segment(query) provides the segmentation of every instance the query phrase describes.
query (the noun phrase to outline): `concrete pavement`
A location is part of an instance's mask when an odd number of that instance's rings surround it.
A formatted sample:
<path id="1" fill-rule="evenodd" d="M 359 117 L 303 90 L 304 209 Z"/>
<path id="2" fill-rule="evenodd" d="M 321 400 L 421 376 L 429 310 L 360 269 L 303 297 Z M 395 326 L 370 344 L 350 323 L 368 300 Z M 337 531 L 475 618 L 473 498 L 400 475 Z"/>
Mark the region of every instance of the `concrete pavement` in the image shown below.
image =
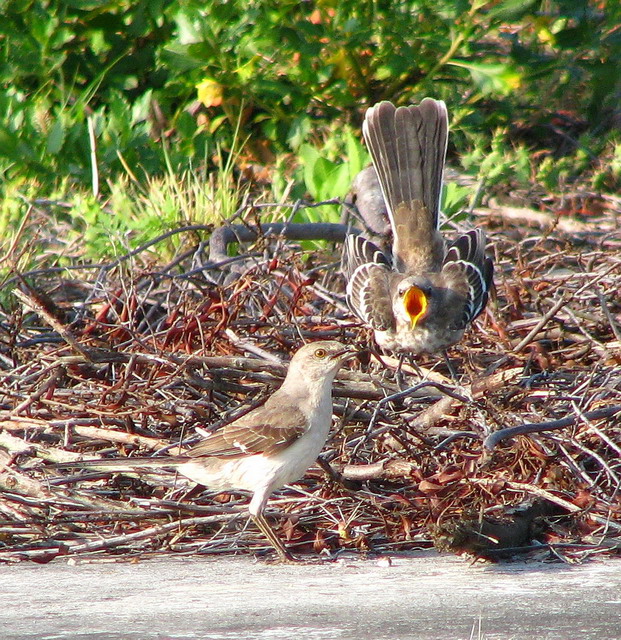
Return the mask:
<path id="1" fill-rule="evenodd" d="M 470 565 L 464 559 L 423 552 L 412 557 L 393 557 L 391 562 L 353 558 L 334 563 L 290 565 L 273 565 L 242 558 L 221 557 L 161 558 L 136 562 L 75 562 L 58 561 L 45 565 L 25 564 L 0 566 L 0 635 L 3 640 L 79 640 L 258 639 L 353 640 L 466 639 L 509 640 L 615 640 L 621 638 L 621 560 L 593 561 L 583 565 L 539 564 Z"/>

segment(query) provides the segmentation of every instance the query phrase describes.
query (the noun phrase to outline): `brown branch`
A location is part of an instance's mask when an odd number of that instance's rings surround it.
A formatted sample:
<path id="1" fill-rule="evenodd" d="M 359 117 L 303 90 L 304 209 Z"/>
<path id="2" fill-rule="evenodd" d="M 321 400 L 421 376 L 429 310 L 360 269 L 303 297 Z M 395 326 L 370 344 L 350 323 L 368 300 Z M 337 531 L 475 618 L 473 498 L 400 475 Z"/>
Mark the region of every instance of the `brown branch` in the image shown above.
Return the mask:
<path id="1" fill-rule="evenodd" d="M 589 420 L 595 420 L 609 418 L 617 414 L 621 413 L 621 405 L 616 405 L 583 413 L 582 416 L 578 415 L 574 415 L 564 418 L 552 421 L 540 423 L 533 423 L 502 429 L 493 433 L 486 437 L 483 444 L 486 449 L 493 450 L 501 440 L 517 436 L 562 429 L 577 423 L 582 418 Z"/>
<path id="2" fill-rule="evenodd" d="M 342 242 L 349 233 L 358 234 L 359 230 L 353 229 L 344 224 L 332 223 L 271 223 L 258 227 L 252 227 L 240 224 L 219 227 L 213 231 L 210 241 L 209 261 L 214 264 L 228 259 L 227 246 L 232 243 L 254 241 L 261 236 L 280 236 L 292 240 L 322 240 Z"/>
<path id="3" fill-rule="evenodd" d="M 203 516 L 187 518 L 151 527 L 134 533 L 119 535 L 90 542 L 73 545 L 63 542 L 45 549 L 37 549 L 23 550 L 1 554 L 4 558 L 17 557 L 40 562 L 47 562 L 58 556 L 83 554 L 110 549 L 139 540 L 160 537 L 183 527 L 188 527 L 227 522 L 239 517 L 239 513 L 223 514 L 212 516 Z"/>
<path id="4" fill-rule="evenodd" d="M 364 481 L 371 480 L 406 478 L 410 477 L 417 465 L 404 459 L 394 459 L 392 460 L 386 460 L 371 464 L 352 465 L 350 464 L 343 467 L 341 472 L 343 477 L 348 480 Z"/>
<path id="5" fill-rule="evenodd" d="M 73 350 L 87 360 L 91 360 L 88 351 L 80 344 L 69 330 L 64 325 L 46 306 L 45 301 L 33 291 L 26 293 L 18 289 L 14 289 L 13 294 L 27 307 L 36 313 L 45 322 L 57 332 Z"/>
<path id="6" fill-rule="evenodd" d="M 88 509 L 99 510 L 103 509 L 116 510 L 123 508 L 113 501 L 98 497 L 92 498 L 74 495 L 58 489 L 50 490 L 47 484 L 27 476 L 19 471 L 12 467 L 12 457 L 0 450 L 0 489 L 8 493 L 14 493 L 40 500 L 45 505 L 53 504 L 57 506 L 64 505 L 80 506 Z"/>
<path id="7" fill-rule="evenodd" d="M 154 526 L 140 531 L 129 534 L 125 534 L 77 545 L 66 549 L 66 553 L 73 555 L 108 549 L 134 541 L 149 538 L 155 538 L 180 528 L 227 522 L 239 517 L 239 513 L 223 514 L 211 516 L 201 516 L 182 519 L 161 525 Z"/>
<path id="8" fill-rule="evenodd" d="M 104 440 L 121 444 L 137 446 L 151 450 L 157 450 L 170 446 L 171 442 L 116 430 L 78 424 L 76 420 L 48 421 L 29 418 L 15 418 L 10 420 L 0 420 L 0 428 L 12 431 L 31 429 L 44 430 L 54 427 L 70 428 L 76 434 L 88 438 Z M 47 453 L 45 447 L 30 445 L 32 449 L 36 450 L 40 457 L 52 460 L 51 454 Z M 78 458 L 70 457 L 60 462 L 73 461 L 82 457 L 78 455 Z M 93 421 L 93 418 L 85 418 L 84 421 Z M 77 455 L 64 451 L 68 455 Z M 0 445 L 7 444 L 0 440 Z"/>
<path id="9" fill-rule="evenodd" d="M 531 343 L 536 336 L 541 330 L 555 315 L 560 309 L 568 303 L 569 299 L 569 294 L 566 293 L 562 295 L 549 311 L 544 314 L 535 326 L 512 350 L 513 353 L 518 353 Z"/>
<path id="10" fill-rule="evenodd" d="M 143 353 L 133 353 L 96 349 L 87 349 L 89 357 L 78 355 L 58 357 L 50 367 L 66 367 L 72 365 L 86 363 L 127 363 L 133 358 L 137 364 L 163 364 L 177 367 L 182 366 L 194 367 L 199 365 L 205 367 L 211 375 L 234 378 L 245 376 L 253 380 L 277 384 L 286 373 L 287 365 L 258 359 L 239 356 L 180 356 L 170 354 L 166 357 Z M 337 377 L 337 384 L 334 388 L 333 396 L 372 400 L 378 400 L 385 397 L 386 384 L 381 388 L 373 383 L 369 375 L 350 371 L 340 371 Z M 269 373 L 272 377 L 256 375 L 261 373 Z M 244 390 L 236 387 L 236 391 Z"/>

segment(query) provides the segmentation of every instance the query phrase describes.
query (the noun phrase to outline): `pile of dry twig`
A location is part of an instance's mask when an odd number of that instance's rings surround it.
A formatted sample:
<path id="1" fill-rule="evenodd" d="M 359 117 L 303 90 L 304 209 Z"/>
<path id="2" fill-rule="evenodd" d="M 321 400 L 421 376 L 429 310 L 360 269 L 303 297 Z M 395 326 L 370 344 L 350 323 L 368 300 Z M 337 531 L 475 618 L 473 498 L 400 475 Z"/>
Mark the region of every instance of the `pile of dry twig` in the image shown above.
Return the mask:
<path id="1" fill-rule="evenodd" d="M 394 359 L 377 353 L 340 375 L 335 390 L 337 424 L 323 455 L 336 472 L 331 478 L 315 467 L 296 486 L 277 493 L 270 503 L 280 534 L 296 552 L 355 550 L 384 554 L 432 545 L 492 558 L 503 548 L 523 547 L 538 539 L 534 554 L 574 559 L 618 549 L 621 539 L 621 235 L 611 206 L 595 219 L 561 218 L 520 210 L 486 211 L 477 216 L 494 246 L 496 294 L 483 315 L 449 355 L 458 379 L 454 379 L 441 358 L 418 359 L 416 369 L 405 364 L 401 388 L 395 382 Z M 15 288 L 20 303 L 0 309 L 0 561 L 46 561 L 60 555 L 117 554 L 127 557 L 163 552 L 216 554 L 256 551 L 266 543 L 243 516 L 245 495 L 215 496 L 171 475 L 135 476 L 102 472 L 59 471 L 52 464 L 81 458 L 174 453 L 263 399 L 281 380 L 289 354 L 304 341 L 330 337 L 369 348 L 373 336 L 355 322 L 342 301 L 343 283 L 336 267 L 340 246 L 311 252 L 282 237 L 259 237 L 236 266 L 205 264 L 197 228 L 185 232 L 185 250 L 164 266 L 152 259 L 158 243 L 99 269 L 78 268 L 70 281 L 64 274 L 46 272 L 24 275 L 4 285 Z"/>

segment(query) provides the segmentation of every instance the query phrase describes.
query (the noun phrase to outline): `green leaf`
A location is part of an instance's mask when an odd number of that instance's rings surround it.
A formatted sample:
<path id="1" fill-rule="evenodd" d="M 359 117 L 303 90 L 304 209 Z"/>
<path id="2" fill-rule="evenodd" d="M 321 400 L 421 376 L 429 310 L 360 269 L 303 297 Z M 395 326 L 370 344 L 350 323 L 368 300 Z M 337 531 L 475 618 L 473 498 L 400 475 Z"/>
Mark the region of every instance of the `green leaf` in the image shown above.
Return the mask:
<path id="1" fill-rule="evenodd" d="M 52 155 L 57 155 L 62 148 L 65 137 L 65 129 L 61 118 L 58 117 L 48 132 L 46 144 L 46 152 Z"/>
<path id="2" fill-rule="evenodd" d="M 521 85 L 522 79 L 522 75 L 514 68 L 510 65 L 505 63 L 474 63 L 452 60 L 447 64 L 468 70 L 474 83 L 483 94 L 492 94 L 509 95 Z"/>
<path id="3" fill-rule="evenodd" d="M 329 200 L 335 198 L 343 198 L 349 190 L 352 181 L 348 164 L 343 164 L 337 165 L 326 160 L 324 168 L 325 173 L 321 184 L 320 195 L 321 200 Z"/>
<path id="4" fill-rule="evenodd" d="M 441 208 L 443 213 L 449 218 L 457 219 L 456 216 L 467 206 L 469 197 L 472 191 L 470 187 L 465 186 L 461 186 L 453 182 L 449 182 L 444 184 L 442 196 L 442 204 Z"/>
<path id="5" fill-rule="evenodd" d="M 315 179 L 316 178 L 315 165 L 319 159 L 319 153 L 315 148 L 307 144 L 303 144 L 299 150 L 299 155 L 303 168 L 303 178 L 307 189 L 311 196 L 316 199 L 316 195 L 318 191 L 318 186 Z"/>
<path id="6" fill-rule="evenodd" d="M 517 20 L 534 11 L 534 6 L 539 0 L 504 0 L 489 11 L 489 16 L 496 19 L 506 21 L 513 20 Z"/>
<path id="7" fill-rule="evenodd" d="M 313 165 L 312 171 L 311 182 L 307 186 L 312 189 L 311 193 L 317 202 L 334 196 L 325 195 L 330 192 L 332 184 L 334 180 L 333 174 L 336 168 L 334 163 L 322 157 L 318 157 Z"/>
<path id="8" fill-rule="evenodd" d="M 303 115 L 294 120 L 289 130 L 287 140 L 292 150 L 295 151 L 302 145 L 311 129 L 310 117 Z"/>
<path id="9" fill-rule="evenodd" d="M 346 149 L 349 167 L 350 181 L 369 163 L 370 159 L 369 155 L 359 138 L 350 130 L 347 130 L 345 139 L 346 143 Z"/>

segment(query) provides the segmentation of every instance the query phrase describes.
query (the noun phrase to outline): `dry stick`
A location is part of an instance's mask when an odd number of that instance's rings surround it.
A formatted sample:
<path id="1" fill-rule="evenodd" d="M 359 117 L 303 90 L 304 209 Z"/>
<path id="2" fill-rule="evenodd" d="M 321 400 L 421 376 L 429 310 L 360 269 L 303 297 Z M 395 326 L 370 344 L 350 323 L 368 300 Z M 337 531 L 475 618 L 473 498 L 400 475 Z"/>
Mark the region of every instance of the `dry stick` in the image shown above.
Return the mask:
<path id="1" fill-rule="evenodd" d="M 591 335 L 589 333 L 581 324 L 576 314 L 568 307 L 564 311 L 576 324 L 578 331 L 585 337 L 587 342 L 593 345 L 605 354 L 606 357 L 609 357 L 609 351 L 603 343 L 599 341 Z"/>
<path id="2" fill-rule="evenodd" d="M 439 390 L 451 398 L 460 402 L 465 403 L 469 402 L 468 398 L 453 391 L 445 385 L 433 381 L 427 380 L 419 383 L 407 389 L 382 398 L 377 403 L 371 419 L 365 431 L 365 434 L 349 441 L 346 446 L 353 447 L 352 456 L 355 456 L 362 445 L 366 442 L 380 435 L 393 427 L 391 426 L 380 427 L 374 430 L 373 428 L 378 419 L 382 407 L 389 402 L 401 399 L 410 396 L 422 388 L 431 387 Z"/>
<path id="3" fill-rule="evenodd" d="M 268 352 L 261 348 L 256 344 L 247 339 L 241 338 L 230 328 L 226 328 L 224 332 L 228 339 L 240 350 L 244 350 L 260 356 L 264 360 L 268 362 L 272 362 L 278 365 L 284 366 L 281 359 L 277 356 Z"/>
<path id="4" fill-rule="evenodd" d="M 519 377 L 524 375 L 524 366 L 507 369 L 489 375 L 482 378 L 478 378 L 472 381 L 471 386 L 471 392 L 474 399 L 478 399 L 493 391 L 509 385 L 515 381 Z"/>
<path id="5" fill-rule="evenodd" d="M 449 434 L 446 438 L 436 445 L 433 449 L 434 452 L 439 452 L 445 449 L 453 442 L 459 439 L 464 438 L 475 439 L 479 439 L 479 435 L 477 433 L 470 431 L 455 431 Z"/>
<path id="6" fill-rule="evenodd" d="M 103 364 L 103 363 L 127 363 L 134 357 L 137 364 L 159 364 L 180 366 L 201 365 L 211 370 L 217 370 L 218 376 L 240 378 L 240 370 L 247 373 L 249 378 L 264 382 L 266 378 L 253 376 L 253 373 L 266 372 L 283 378 L 286 372 L 286 365 L 253 358 L 249 358 L 237 356 L 200 356 L 192 355 L 185 357 L 169 354 L 166 358 L 152 354 L 144 353 L 130 353 L 89 348 L 85 357 L 77 355 L 59 357 L 49 367 L 67 366 L 84 363 L 85 358 L 88 362 Z M 334 388 L 333 395 L 337 397 L 348 397 L 361 399 L 376 400 L 384 397 L 383 391 L 369 381 L 368 376 L 354 372 L 342 371 L 337 376 L 338 386 Z"/>
<path id="7" fill-rule="evenodd" d="M 69 345 L 74 351 L 80 354 L 87 360 L 91 360 L 88 350 L 83 347 L 58 319 L 56 318 L 47 310 L 42 302 L 36 299 L 34 295 L 26 293 L 18 289 L 14 289 L 13 293 L 24 305 L 28 307 L 38 315 L 54 329 Z"/>
<path id="8" fill-rule="evenodd" d="M 151 450 L 158 450 L 164 447 L 170 447 L 171 443 L 163 440 L 116 430 L 85 425 L 80 423 L 96 421 L 92 418 L 74 418 L 63 420 L 41 420 L 34 418 L 20 417 L 16 416 L 5 420 L 0 420 L 0 429 L 10 431 L 21 431 L 27 429 L 46 430 L 56 427 L 70 428 L 78 435 L 88 438 L 99 439 L 122 444 L 138 446 Z M 76 458 L 71 457 L 69 461 L 76 459 L 84 459 L 84 456 L 80 455 Z"/>
<path id="9" fill-rule="evenodd" d="M 568 303 L 570 294 L 565 292 L 557 302 L 540 320 L 537 324 L 528 334 L 512 351 L 514 353 L 519 353 L 534 339 L 537 334 L 560 309 Z M 586 289 L 591 288 L 599 281 L 611 272 L 615 270 L 619 265 L 614 264 L 599 274 L 592 280 L 588 281 L 571 294 L 571 297 L 575 297 Z"/>
<path id="10" fill-rule="evenodd" d="M 275 235 L 294 240 L 314 240 L 343 241 L 348 233 L 357 234 L 361 232 L 351 228 L 347 225 L 335 223 L 270 223 L 259 227 L 252 227 L 241 224 L 220 227 L 213 231 L 210 242 L 209 262 L 215 263 L 227 258 L 227 246 L 232 243 L 253 241 L 262 236 Z M 210 264 L 206 264 L 204 268 L 208 268 Z"/>
<path id="11" fill-rule="evenodd" d="M 571 513 L 580 512 L 582 508 L 569 501 L 559 497 L 552 493 L 535 485 L 527 483 L 521 483 L 510 481 L 504 481 L 504 484 L 509 488 L 516 490 L 534 494 L 562 507 Z M 486 486 L 491 486 L 498 482 L 498 479 L 490 478 L 468 478 L 466 482 Z"/>
<path id="12" fill-rule="evenodd" d="M 343 478 L 347 480 L 366 481 L 370 480 L 385 479 L 408 478 L 416 467 L 414 463 L 404 459 L 390 459 L 375 463 L 355 465 L 351 464 L 345 465 L 340 472 Z"/>
<path id="13" fill-rule="evenodd" d="M 621 330 L 618 324 L 612 315 L 609 309 L 604 295 L 598 287 L 596 287 L 596 291 L 597 295 L 602 311 L 607 319 L 615 337 L 618 342 L 621 343 Z"/>
<path id="14" fill-rule="evenodd" d="M 37 457 L 54 462 L 72 462 L 83 458 L 80 454 L 71 451 L 67 451 L 50 446 L 45 446 L 34 442 L 30 442 L 16 436 L 11 435 L 4 427 L 4 422 L 0 421 L 0 446 L 4 448 L 12 455 L 21 455 L 36 452 Z"/>
<path id="15" fill-rule="evenodd" d="M 555 444 L 558 449 L 563 455 L 565 459 L 563 462 L 575 476 L 582 479 L 586 486 L 592 489 L 597 485 L 596 481 L 590 477 L 586 470 L 580 467 L 574 459 L 574 458 L 570 453 L 567 447 L 567 442 L 562 437 L 551 435 L 549 437 Z M 572 439 L 571 443 L 575 445 L 575 443 Z"/>
<path id="16" fill-rule="evenodd" d="M 112 548 L 133 541 L 147 538 L 160 536 L 178 528 L 225 522 L 228 522 L 239 517 L 239 513 L 232 514 L 222 514 L 215 516 L 203 516 L 187 518 L 162 525 L 154 526 L 134 533 L 121 535 L 105 539 L 74 546 L 67 549 L 68 554 L 75 554 L 95 551 Z"/>
<path id="17" fill-rule="evenodd" d="M 112 442 L 123 444 L 138 446 L 152 450 L 157 450 L 166 447 L 170 447 L 171 443 L 163 440 L 135 434 L 96 427 L 84 426 L 72 426 L 75 433 L 84 437 L 106 440 Z"/>
<path id="18" fill-rule="evenodd" d="M 223 377 L 236 378 L 243 376 L 263 383 L 268 382 L 276 383 L 278 379 L 267 380 L 261 373 L 266 372 L 273 376 L 284 377 L 286 370 L 286 365 L 252 358 L 245 358 L 234 356 L 190 356 L 183 358 L 176 356 L 168 356 L 175 362 L 191 365 L 199 364 L 205 366 L 214 373 Z M 337 383 L 333 390 L 333 396 L 369 400 L 379 400 L 385 396 L 383 390 L 374 384 L 367 375 L 352 371 L 340 371 L 336 379 Z"/>
<path id="19" fill-rule="evenodd" d="M 621 448 L 614 442 L 602 431 L 590 423 L 589 419 L 581 409 L 572 400 L 572 405 L 576 414 L 584 420 L 587 424 L 587 428 L 593 432 L 601 439 L 612 449 L 621 457 Z"/>
<path id="20" fill-rule="evenodd" d="M 621 405 L 615 405 L 613 406 L 586 412 L 581 415 L 573 415 L 569 417 L 547 422 L 539 423 L 531 423 L 514 427 L 502 429 L 493 433 L 486 437 L 483 443 L 484 447 L 490 451 L 494 449 L 498 443 L 505 439 L 521 435 L 557 430 L 574 424 L 579 420 L 583 418 L 587 420 L 596 420 L 611 417 L 621 412 Z"/>
<path id="21" fill-rule="evenodd" d="M 570 440 L 572 446 L 576 448 L 590 458 L 592 458 L 604 471 L 609 477 L 613 487 L 619 488 L 621 486 L 621 482 L 618 476 L 607 463 L 604 458 L 592 449 L 584 445 L 578 440 L 574 438 Z"/>
<path id="22" fill-rule="evenodd" d="M 367 434 L 371 433 L 381 409 L 387 403 L 405 398 L 422 388 L 431 387 L 439 390 L 447 396 L 462 403 L 468 403 L 470 399 L 453 391 L 446 385 L 441 384 L 430 380 L 426 380 L 406 389 L 383 398 L 377 404 L 372 419 L 367 428 Z"/>
<path id="23" fill-rule="evenodd" d="M 109 549 L 127 543 L 147 538 L 160 536 L 183 526 L 195 526 L 203 524 L 209 524 L 227 522 L 239 517 L 238 513 L 234 514 L 224 514 L 216 516 L 194 517 L 180 520 L 142 530 L 134 533 L 121 535 L 105 539 L 73 546 L 63 543 L 57 546 L 44 549 L 39 549 L 11 552 L 12 556 L 34 559 L 39 558 L 50 558 L 60 555 L 73 555 Z"/>
<path id="24" fill-rule="evenodd" d="M 84 496 L 76 496 L 55 488 L 51 490 L 48 484 L 29 477 L 11 466 L 13 458 L 0 449 L 0 495 L 8 496 L 12 494 L 34 498 L 42 502 L 45 507 L 52 505 L 56 507 L 66 506 L 86 508 L 92 510 L 99 510 L 104 509 L 113 511 L 120 509 L 115 501 L 100 497 L 89 498 Z"/>
<path id="25" fill-rule="evenodd" d="M 562 307 L 566 305 L 569 299 L 569 294 L 565 293 L 561 297 L 553 307 L 546 313 L 529 333 L 518 344 L 512 351 L 517 354 L 524 349 L 535 337 L 539 332 L 548 322 Z"/>
<path id="26" fill-rule="evenodd" d="M 504 206 L 494 203 L 493 208 L 481 207 L 477 207 L 474 211 L 475 215 L 485 216 L 488 220 L 491 216 L 500 218 L 505 222 L 510 220 L 517 224 L 523 222 L 530 226 L 534 226 L 544 230 L 555 228 L 566 233 L 573 234 L 581 232 L 592 232 L 592 224 L 582 223 L 576 220 L 571 220 L 555 217 L 549 214 L 540 212 L 524 207 L 518 207 Z"/>
<path id="27" fill-rule="evenodd" d="M 59 381 L 64 370 L 62 366 L 54 366 L 52 369 L 52 373 L 45 383 L 40 386 L 36 391 L 13 409 L 12 415 L 18 415 L 31 405 L 42 397 L 51 388 Z"/>
<path id="28" fill-rule="evenodd" d="M 111 270 L 135 256 L 145 251 L 149 248 L 175 235 L 186 232 L 197 231 L 202 231 L 211 232 L 214 228 L 210 225 L 188 225 L 171 230 L 160 235 L 152 240 L 121 256 L 112 262 L 103 263 L 72 265 L 68 265 L 60 267 L 52 267 L 41 269 L 37 269 L 26 272 L 20 274 L 20 278 L 32 277 L 42 275 L 50 275 L 54 273 L 61 273 L 66 271 L 87 270 L 98 270 L 106 272 Z M 19 278 L 15 276 L 4 283 L 7 286 Z"/>

